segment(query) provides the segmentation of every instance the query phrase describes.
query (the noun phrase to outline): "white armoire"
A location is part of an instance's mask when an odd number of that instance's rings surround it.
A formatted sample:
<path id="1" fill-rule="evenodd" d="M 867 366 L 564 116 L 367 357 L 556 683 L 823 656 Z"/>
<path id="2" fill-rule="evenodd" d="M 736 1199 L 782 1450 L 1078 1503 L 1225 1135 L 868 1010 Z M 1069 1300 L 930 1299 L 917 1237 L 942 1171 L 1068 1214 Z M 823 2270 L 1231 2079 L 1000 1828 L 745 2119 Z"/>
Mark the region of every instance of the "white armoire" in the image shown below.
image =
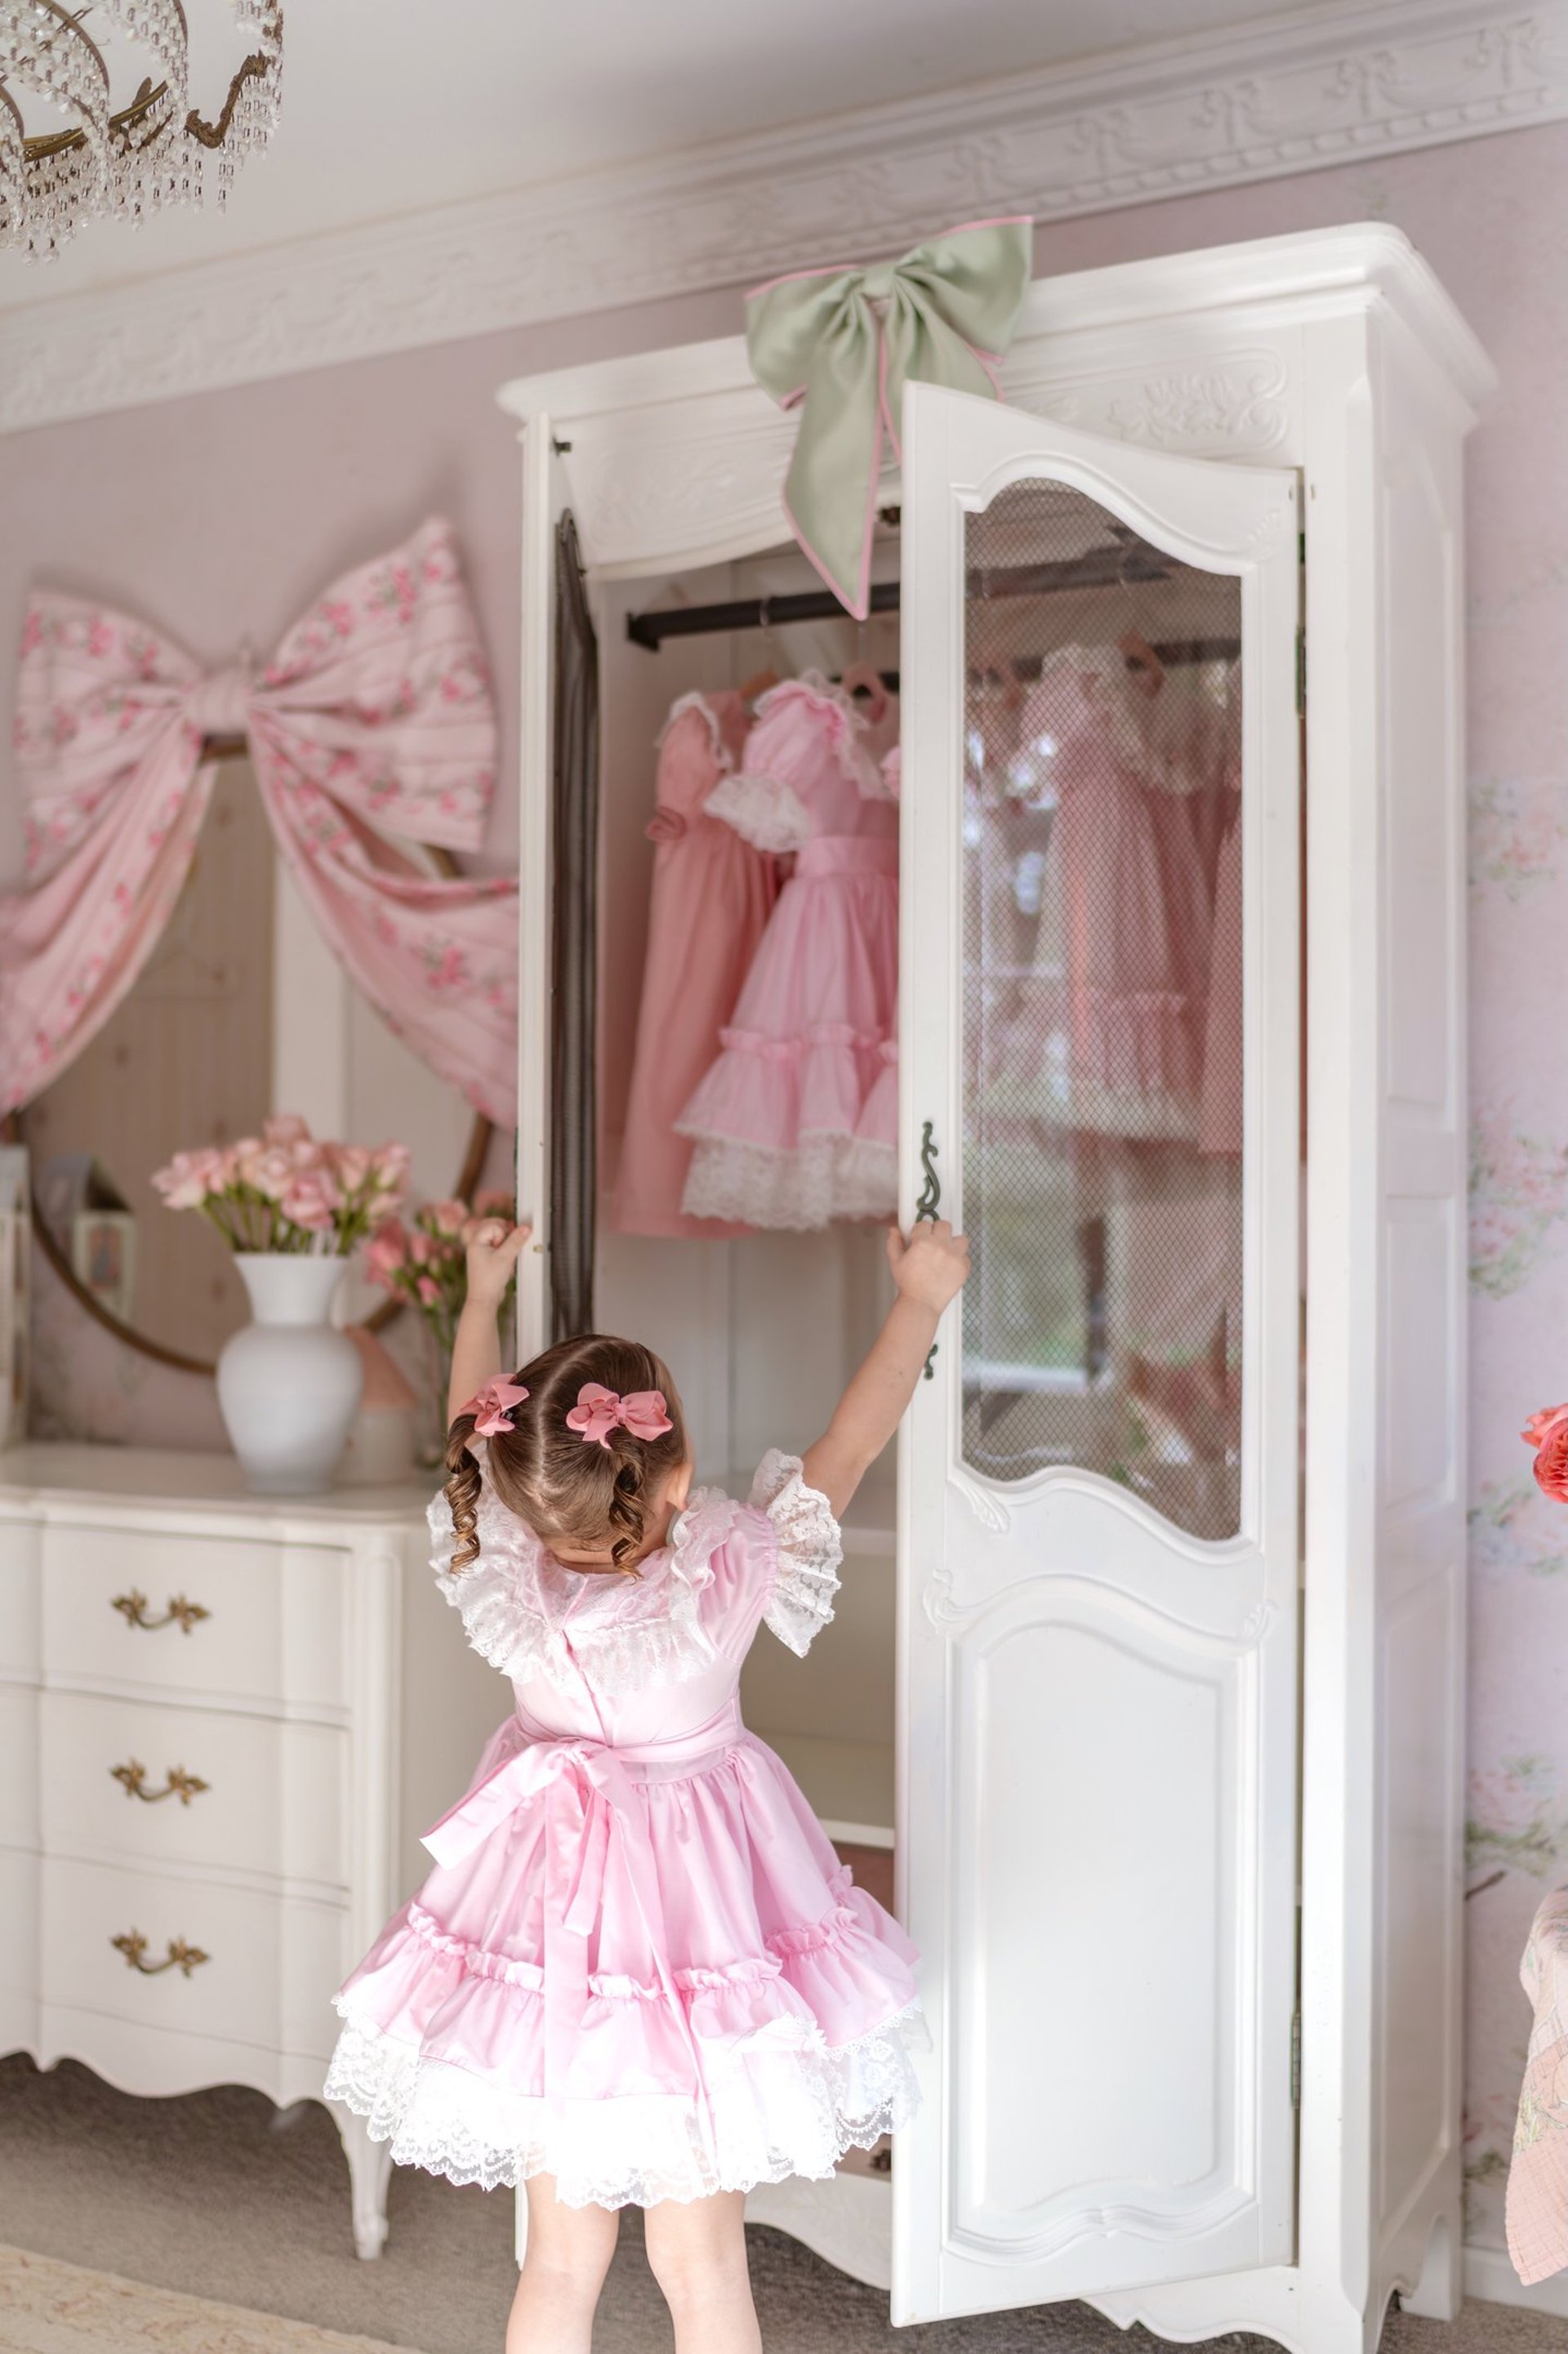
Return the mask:
<path id="1" fill-rule="evenodd" d="M 745 1704 L 839 1839 L 895 1848 L 899 1910 L 923 1953 L 924 2105 L 890 2167 L 759 2194 L 753 2207 L 890 2291 L 899 2322 L 1075 2297 L 1177 2341 L 1250 2328 L 1305 2354 L 1364 2354 L 1393 2295 L 1437 2317 L 1458 2302 L 1465 1196 L 1462 446 L 1490 372 L 1470 333 L 1404 238 L 1378 225 L 1266 241 L 1037 282 L 1003 372 L 1001 403 L 912 387 L 874 556 L 886 620 L 789 634 L 788 597 L 815 583 L 786 540 L 779 495 L 796 427 L 754 385 L 740 338 L 612 361 L 506 387 L 524 449 L 521 1203 L 539 1229 L 523 1280 L 526 1338 L 545 1337 L 564 1196 L 560 1040 L 585 976 L 597 983 L 598 1324 L 638 1331 L 671 1361 L 710 1473 L 814 1437 L 878 1311 L 877 1238 L 857 1230 L 731 1242 L 621 1235 L 609 1208 L 642 949 L 654 735 L 677 695 L 771 667 L 895 661 L 902 697 L 900 1211 L 937 1206 L 971 1235 L 976 1278 L 947 1320 L 889 1471 L 852 1516 L 839 1624 L 803 1664 L 753 1654 Z M 1227 746 L 1229 917 L 1211 909 L 1208 1012 L 1232 1017 L 1231 1119 L 1086 1103 L 1062 1065 L 1086 1002 L 1072 959 L 1137 923 L 1115 903 L 1075 902 L 1054 786 L 1064 678 L 1119 696 L 1111 647 L 1147 653 L 1183 740 Z M 573 517 L 599 641 L 598 923 L 567 917 L 556 733 L 557 525 Z M 1005 759 L 988 752 L 989 698 L 1008 714 Z"/>

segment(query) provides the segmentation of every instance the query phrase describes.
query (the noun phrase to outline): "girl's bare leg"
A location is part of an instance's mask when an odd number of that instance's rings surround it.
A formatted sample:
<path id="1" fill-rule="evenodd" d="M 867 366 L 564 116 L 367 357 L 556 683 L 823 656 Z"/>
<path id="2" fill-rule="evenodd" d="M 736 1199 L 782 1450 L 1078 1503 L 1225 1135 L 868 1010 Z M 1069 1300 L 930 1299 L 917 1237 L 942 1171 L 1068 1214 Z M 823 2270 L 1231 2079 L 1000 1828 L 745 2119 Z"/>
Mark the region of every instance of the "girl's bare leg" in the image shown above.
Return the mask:
<path id="1" fill-rule="evenodd" d="M 646 2210 L 645 2231 L 648 2260 L 672 2313 L 676 2354 L 761 2354 L 761 2340 L 750 2289 L 743 2223 L 744 2195 L 739 2192 L 722 2192 L 687 2203 L 665 2201 Z"/>
<path id="2" fill-rule="evenodd" d="M 570 2208 L 556 2201 L 554 2179 L 541 2174 L 527 2180 L 527 2245 L 506 2330 L 505 2354 L 590 2354 L 594 2313 L 617 2243 L 620 2216 L 600 2207 Z"/>

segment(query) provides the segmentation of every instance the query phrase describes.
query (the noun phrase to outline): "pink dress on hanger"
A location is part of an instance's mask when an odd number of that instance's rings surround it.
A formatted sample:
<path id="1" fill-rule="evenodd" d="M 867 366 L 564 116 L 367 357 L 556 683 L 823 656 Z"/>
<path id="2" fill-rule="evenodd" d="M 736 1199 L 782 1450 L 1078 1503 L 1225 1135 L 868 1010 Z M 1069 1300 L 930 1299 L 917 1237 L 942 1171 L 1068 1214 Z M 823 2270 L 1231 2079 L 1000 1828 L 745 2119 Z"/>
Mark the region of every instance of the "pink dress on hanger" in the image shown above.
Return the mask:
<path id="1" fill-rule="evenodd" d="M 1045 876 L 1050 917 L 1041 925 L 1038 978 L 1023 993 L 1020 1064 L 1046 1052 L 1053 1027 L 1041 999 L 1059 998 L 1065 1053 L 1061 1076 L 1067 1124 L 1080 1130 L 1128 1139 L 1191 1139 L 1196 1131 L 1202 1007 L 1192 982 L 1207 970 L 1208 896 L 1195 835 L 1182 811 L 1162 819 L 1146 779 L 1143 731 L 1131 697 L 1144 698 L 1115 646 L 1071 647 L 1052 657 L 1026 701 L 1019 730 L 1021 745 L 1051 747 L 1042 757 L 1056 809 Z M 1202 922 L 1202 940 L 1186 938 L 1187 927 Z"/>
<path id="2" fill-rule="evenodd" d="M 648 2205 L 802 2175 L 826 2179 L 842 2153 L 906 2122 L 916 2102 L 906 2044 L 921 2039 L 909 1942 L 891 1917 L 852 1880 L 779 1759 L 744 1728 L 736 1698 L 741 1665 L 761 1626 L 800 1655 L 832 1617 L 841 1535 L 825 1498 L 804 1484 L 799 1460 L 770 1452 L 744 1507 L 713 1491 L 697 1496 L 635 1578 L 584 1575 L 557 1562 L 484 1483 L 478 1506 L 479 1560 L 455 1577 L 448 1568 L 454 1540 L 444 1496 L 431 1505 L 432 1564 L 475 1649 L 512 1681 L 516 1707 L 487 1747 L 471 1789 L 425 1838 L 438 1866 L 386 1929 L 336 1999 L 344 2023 L 325 2087 L 391 2144 L 392 2160 L 493 2189 L 547 2171 L 566 2204 Z"/>
<path id="3" fill-rule="evenodd" d="M 760 1227 L 813 1229 L 839 1218 L 889 1217 L 896 1205 L 897 807 L 882 770 L 897 723 L 896 699 L 885 695 L 865 710 L 814 673 L 777 687 L 761 701 L 741 772 L 719 784 L 705 805 L 759 849 L 795 853 L 794 872 L 783 887 L 715 1059 L 676 1124 L 695 1144 L 682 1207 L 689 1214 Z"/>
<path id="4" fill-rule="evenodd" d="M 719 1050 L 721 1027 L 731 1014 L 779 892 L 776 861 L 703 806 L 717 784 L 734 771 L 751 722 L 739 694 L 722 691 L 684 695 L 674 705 L 659 740 L 655 814 L 647 830 L 656 845 L 634 1060 L 612 1220 L 623 1233 L 724 1235 L 745 1228 L 685 1216 L 680 1209 L 692 1149 L 673 1122 Z"/>

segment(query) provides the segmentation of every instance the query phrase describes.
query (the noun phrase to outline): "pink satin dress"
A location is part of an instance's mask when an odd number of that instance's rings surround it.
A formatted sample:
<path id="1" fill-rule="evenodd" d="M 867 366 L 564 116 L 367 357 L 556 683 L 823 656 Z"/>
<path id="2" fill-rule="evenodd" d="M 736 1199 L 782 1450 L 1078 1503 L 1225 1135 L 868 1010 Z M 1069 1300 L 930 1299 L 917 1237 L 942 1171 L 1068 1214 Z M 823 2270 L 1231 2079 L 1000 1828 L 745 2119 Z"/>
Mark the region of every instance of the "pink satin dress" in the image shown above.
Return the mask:
<path id="1" fill-rule="evenodd" d="M 655 811 L 647 832 L 656 846 L 632 1078 L 627 1108 L 612 1221 L 622 1233 L 721 1236 L 747 1231 L 742 1225 L 685 1216 L 680 1207 L 693 1148 L 673 1123 L 720 1047 L 720 1040 L 768 923 L 779 890 L 776 860 L 703 806 L 716 786 L 734 774 L 751 722 L 740 695 L 727 691 L 683 696 L 673 708 L 659 742 Z"/>
<path id="2" fill-rule="evenodd" d="M 425 1838 L 437 1867 L 381 1935 L 336 1998 L 343 2025 L 324 2090 L 367 2121 L 397 2162 L 493 2188 L 548 2172 L 566 2204 L 649 2205 L 803 2175 L 825 2179 L 848 2147 L 869 2147 L 912 2115 L 916 2088 L 906 2050 L 920 2035 L 911 1946 L 895 1922 L 852 1880 L 781 1762 L 741 1723 L 737 1692 L 740 1665 L 761 1626 L 800 1655 L 832 1617 L 841 1540 L 826 1500 L 804 1485 L 798 1459 L 768 1456 L 746 1506 L 708 1490 L 696 1498 L 636 1579 L 581 1574 L 561 1565 L 485 1486 L 479 1505 L 480 1559 L 454 1578 L 448 1566 L 454 1541 L 444 1497 L 432 1505 L 433 1565 L 475 1649 L 513 1681 L 516 1708 L 488 1745 L 469 1791 Z"/>
<path id="3" fill-rule="evenodd" d="M 887 694 L 869 711 L 815 673 L 777 687 L 760 702 L 741 771 L 710 794 L 706 809 L 758 847 L 796 855 L 715 1057 L 676 1124 L 694 1144 L 682 1205 L 686 1213 L 771 1228 L 816 1229 L 836 1219 L 887 1218 L 896 1206 L 896 986 L 898 950 L 898 807 L 884 762 L 897 733 L 897 700 Z"/>

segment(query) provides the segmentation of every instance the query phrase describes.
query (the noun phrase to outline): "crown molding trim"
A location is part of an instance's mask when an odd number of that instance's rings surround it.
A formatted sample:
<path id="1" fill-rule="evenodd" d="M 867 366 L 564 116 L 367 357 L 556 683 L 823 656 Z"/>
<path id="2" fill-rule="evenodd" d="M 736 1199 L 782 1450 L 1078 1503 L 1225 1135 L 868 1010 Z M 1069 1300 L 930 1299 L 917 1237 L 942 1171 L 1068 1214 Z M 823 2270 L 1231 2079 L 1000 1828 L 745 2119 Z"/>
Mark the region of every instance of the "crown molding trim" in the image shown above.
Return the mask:
<path id="1" fill-rule="evenodd" d="M 0 431 L 10 431 L 690 292 L 744 285 L 819 257 L 884 254 L 948 224 L 1001 210 L 1033 210 L 1043 223 L 1485 135 L 1568 117 L 1568 0 L 1520 8 L 1491 0 L 1330 0 L 1214 34 L 1166 40 L 1083 65 L 1016 75 L 932 97 L 862 110 L 630 167 L 292 242 L 90 293 L 0 310 Z"/>

